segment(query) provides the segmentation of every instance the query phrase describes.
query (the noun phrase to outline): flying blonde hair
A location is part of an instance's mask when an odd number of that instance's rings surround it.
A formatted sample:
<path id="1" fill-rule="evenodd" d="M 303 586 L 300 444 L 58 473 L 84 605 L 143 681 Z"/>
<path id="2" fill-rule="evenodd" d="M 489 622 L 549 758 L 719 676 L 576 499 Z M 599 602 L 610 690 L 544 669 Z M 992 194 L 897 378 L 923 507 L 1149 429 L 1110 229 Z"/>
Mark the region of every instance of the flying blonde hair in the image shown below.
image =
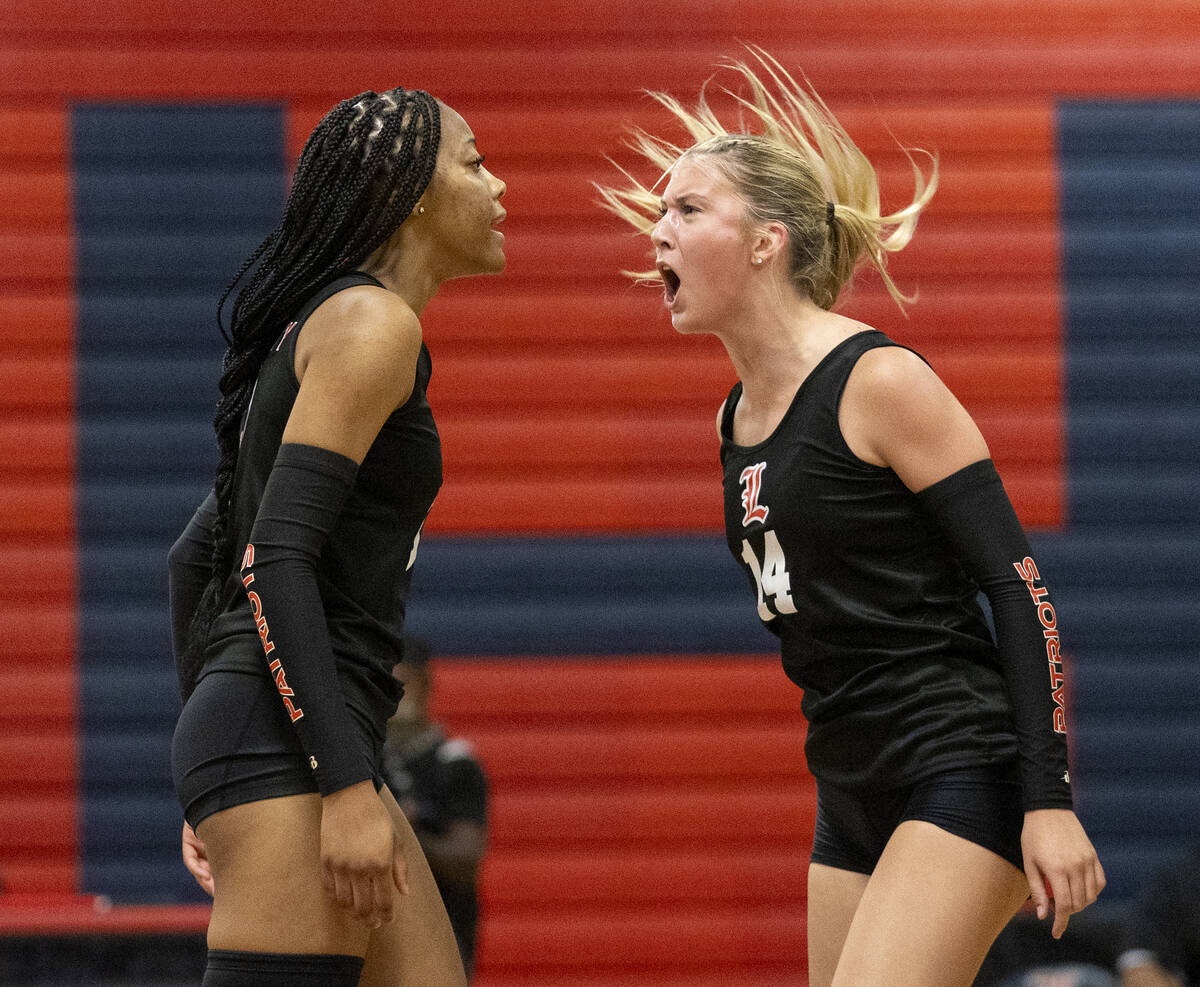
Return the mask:
<path id="1" fill-rule="evenodd" d="M 663 172 L 654 186 L 647 187 L 618 165 L 632 187 L 621 189 L 597 186 L 603 206 L 647 236 L 662 214 L 662 197 L 654 191 L 682 157 L 705 156 L 730 180 L 746 205 L 748 229 L 781 222 L 788 230 L 790 275 L 793 285 L 823 309 L 831 309 L 857 269 L 865 263 L 876 269 L 899 308 L 914 299 L 899 290 L 886 270 L 886 256 L 904 248 L 912 239 L 919 216 L 937 190 L 938 157 L 923 150 L 901 147 L 913 167 L 915 190 L 911 204 L 889 216 L 881 216 L 878 180 L 874 169 L 809 83 L 801 87 L 776 59 L 758 46 L 747 47 L 761 69 L 735 59 L 721 66 L 739 74 L 750 90 L 747 96 L 723 87 L 739 109 L 738 129 L 727 127 L 708 103 L 705 84 L 692 111 L 666 92 L 648 92 L 681 123 L 696 143 L 685 149 L 637 128 L 628 144 Z M 659 272 L 624 272 L 641 283 L 661 283 Z M 933 165 L 927 178 L 913 154 L 925 155 Z M 757 133 L 745 128 L 746 117 Z"/>

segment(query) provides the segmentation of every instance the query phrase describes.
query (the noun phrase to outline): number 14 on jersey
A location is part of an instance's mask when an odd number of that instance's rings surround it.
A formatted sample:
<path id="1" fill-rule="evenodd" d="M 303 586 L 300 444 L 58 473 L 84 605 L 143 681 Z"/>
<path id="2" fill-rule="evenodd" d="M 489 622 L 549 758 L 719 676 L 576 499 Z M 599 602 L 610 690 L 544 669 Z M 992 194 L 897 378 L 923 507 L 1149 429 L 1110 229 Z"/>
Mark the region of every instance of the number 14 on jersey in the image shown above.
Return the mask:
<path id="1" fill-rule="evenodd" d="M 766 623 L 777 615 L 796 613 L 796 608 L 791 597 L 790 579 L 786 566 L 786 560 L 774 529 L 763 531 L 764 554 L 761 563 L 748 539 L 743 539 L 741 557 L 750 569 L 755 579 L 758 597 L 757 608 L 760 618 Z"/>

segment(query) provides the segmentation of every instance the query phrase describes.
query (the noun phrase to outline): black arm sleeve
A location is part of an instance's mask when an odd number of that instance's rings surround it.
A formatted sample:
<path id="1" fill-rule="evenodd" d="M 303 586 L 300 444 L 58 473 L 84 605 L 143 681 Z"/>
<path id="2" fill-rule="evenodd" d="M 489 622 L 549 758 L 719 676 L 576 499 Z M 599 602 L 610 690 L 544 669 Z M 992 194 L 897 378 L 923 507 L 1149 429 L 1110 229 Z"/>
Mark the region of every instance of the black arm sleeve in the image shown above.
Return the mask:
<path id="1" fill-rule="evenodd" d="M 1073 807 L 1068 771 L 1063 669 L 1056 613 L 1032 555 L 1029 544 L 991 459 L 973 463 L 917 494 L 924 510 L 934 519 L 967 573 L 987 596 L 992 609 L 1004 677 L 1012 706 L 1019 751 L 1025 810 Z"/>
<path id="2" fill-rule="evenodd" d="M 359 738 L 340 686 L 317 577 L 318 560 L 352 489 L 358 466 L 351 459 L 322 448 L 288 443 L 279 448 L 239 569 L 268 665 L 287 712 L 314 771 L 322 796 L 373 777 L 373 765 Z"/>
<path id="3" fill-rule="evenodd" d="M 210 491 L 168 553 L 169 604 L 172 624 L 173 651 L 177 663 L 187 647 L 190 622 L 210 579 L 213 547 L 213 531 L 217 517 L 216 494 Z"/>

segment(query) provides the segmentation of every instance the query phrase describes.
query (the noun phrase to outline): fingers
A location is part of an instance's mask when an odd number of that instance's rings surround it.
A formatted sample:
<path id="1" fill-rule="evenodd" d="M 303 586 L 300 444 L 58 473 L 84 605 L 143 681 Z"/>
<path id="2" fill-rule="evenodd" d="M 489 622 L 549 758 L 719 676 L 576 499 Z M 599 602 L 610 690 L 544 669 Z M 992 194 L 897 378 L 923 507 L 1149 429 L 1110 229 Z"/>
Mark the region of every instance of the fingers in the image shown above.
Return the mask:
<path id="1" fill-rule="evenodd" d="M 407 878 L 408 865 L 404 855 L 402 842 L 397 838 L 394 847 L 392 865 L 392 878 L 395 888 L 403 895 L 409 894 L 409 888 Z"/>
<path id="2" fill-rule="evenodd" d="M 1035 907 L 1036 915 L 1039 920 L 1045 919 L 1050 912 L 1050 906 L 1049 902 L 1050 896 L 1048 883 L 1037 868 L 1027 865 L 1026 874 L 1030 889 L 1030 895 Z"/>
<path id="3" fill-rule="evenodd" d="M 1069 878 L 1064 875 L 1060 879 L 1060 887 L 1051 882 L 1054 890 L 1054 920 L 1052 930 L 1052 936 L 1058 940 L 1064 933 L 1068 925 L 1070 916 L 1074 913 L 1082 909 L 1083 905 L 1076 902 L 1075 893 L 1071 885 Z"/>
<path id="4" fill-rule="evenodd" d="M 392 868 L 380 868 L 376 867 L 352 869 L 344 865 L 328 865 L 323 869 L 326 890 L 338 905 L 352 914 L 367 927 L 373 929 L 391 921 L 393 916 Z"/>
<path id="5" fill-rule="evenodd" d="M 183 827 L 182 840 L 182 856 L 185 866 L 200 886 L 210 897 L 214 895 L 214 884 L 205 846 L 196 836 L 191 826 L 185 822 Z"/>
<path id="6" fill-rule="evenodd" d="M 1072 867 L 1053 870 L 1041 884 L 1044 889 L 1048 883 L 1053 903 L 1054 920 L 1051 935 L 1058 940 L 1067 929 L 1070 916 L 1082 911 L 1093 903 L 1105 886 L 1105 876 L 1097 858 L 1093 857 Z M 1045 918 L 1047 913 L 1035 892 L 1034 899 L 1038 906 L 1038 918 Z"/>
<path id="7" fill-rule="evenodd" d="M 369 928 L 376 928 L 392 919 L 394 895 L 396 843 L 395 831 L 387 809 L 376 793 L 369 780 L 323 797 L 321 835 L 322 869 L 326 887 L 336 902 Z"/>
<path id="8" fill-rule="evenodd" d="M 1070 916 L 1089 906 L 1104 888 L 1105 878 L 1094 848 L 1072 811 L 1063 809 L 1048 809 L 1027 811 L 1022 836 L 1022 849 L 1026 865 L 1026 873 L 1039 920 L 1047 917 L 1053 900 L 1054 917 L 1052 936 L 1059 939 L 1066 930 Z"/>

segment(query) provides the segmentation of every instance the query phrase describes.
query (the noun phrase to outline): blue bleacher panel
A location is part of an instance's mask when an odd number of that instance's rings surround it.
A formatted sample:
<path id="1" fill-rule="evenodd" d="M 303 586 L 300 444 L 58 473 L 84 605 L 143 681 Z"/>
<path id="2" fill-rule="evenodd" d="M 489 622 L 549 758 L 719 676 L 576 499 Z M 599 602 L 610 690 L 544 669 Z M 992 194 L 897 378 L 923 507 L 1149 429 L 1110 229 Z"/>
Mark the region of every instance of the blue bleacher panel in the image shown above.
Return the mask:
<path id="1" fill-rule="evenodd" d="M 1194 718 L 1200 693 L 1200 613 L 1196 606 L 1200 540 L 1196 493 L 1200 479 L 1200 343 L 1195 313 L 1200 310 L 1200 247 L 1197 155 L 1200 151 L 1200 102 L 1065 102 L 1059 105 L 1061 196 L 1064 248 L 1070 518 L 1066 533 L 1036 539 L 1058 599 L 1071 673 L 1075 766 L 1081 812 L 1110 876 L 1107 897 L 1123 897 L 1135 892 L 1148 869 L 1161 865 L 1200 829 L 1200 735 Z"/>
<path id="2" fill-rule="evenodd" d="M 80 653 L 82 889 L 124 900 L 166 900 L 187 896 L 187 878 L 178 865 L 179 813 L 169 786 L 169 740 L 178 705 L 165 602 L 165 553 L 207 487 L 215 457 L 211 431 L 203 427 L 216 400 L 216 373 L 224 346 L 215 324 L 215 302 L 220 292 L 278 215 L 285 191 L 282 109 L 274 106 L 79 106 L 72 111 L 73 210 L 78 238 L 77 406 Z M 118 825 L 110 825 L 112 805 L 122 806 Z"/>

